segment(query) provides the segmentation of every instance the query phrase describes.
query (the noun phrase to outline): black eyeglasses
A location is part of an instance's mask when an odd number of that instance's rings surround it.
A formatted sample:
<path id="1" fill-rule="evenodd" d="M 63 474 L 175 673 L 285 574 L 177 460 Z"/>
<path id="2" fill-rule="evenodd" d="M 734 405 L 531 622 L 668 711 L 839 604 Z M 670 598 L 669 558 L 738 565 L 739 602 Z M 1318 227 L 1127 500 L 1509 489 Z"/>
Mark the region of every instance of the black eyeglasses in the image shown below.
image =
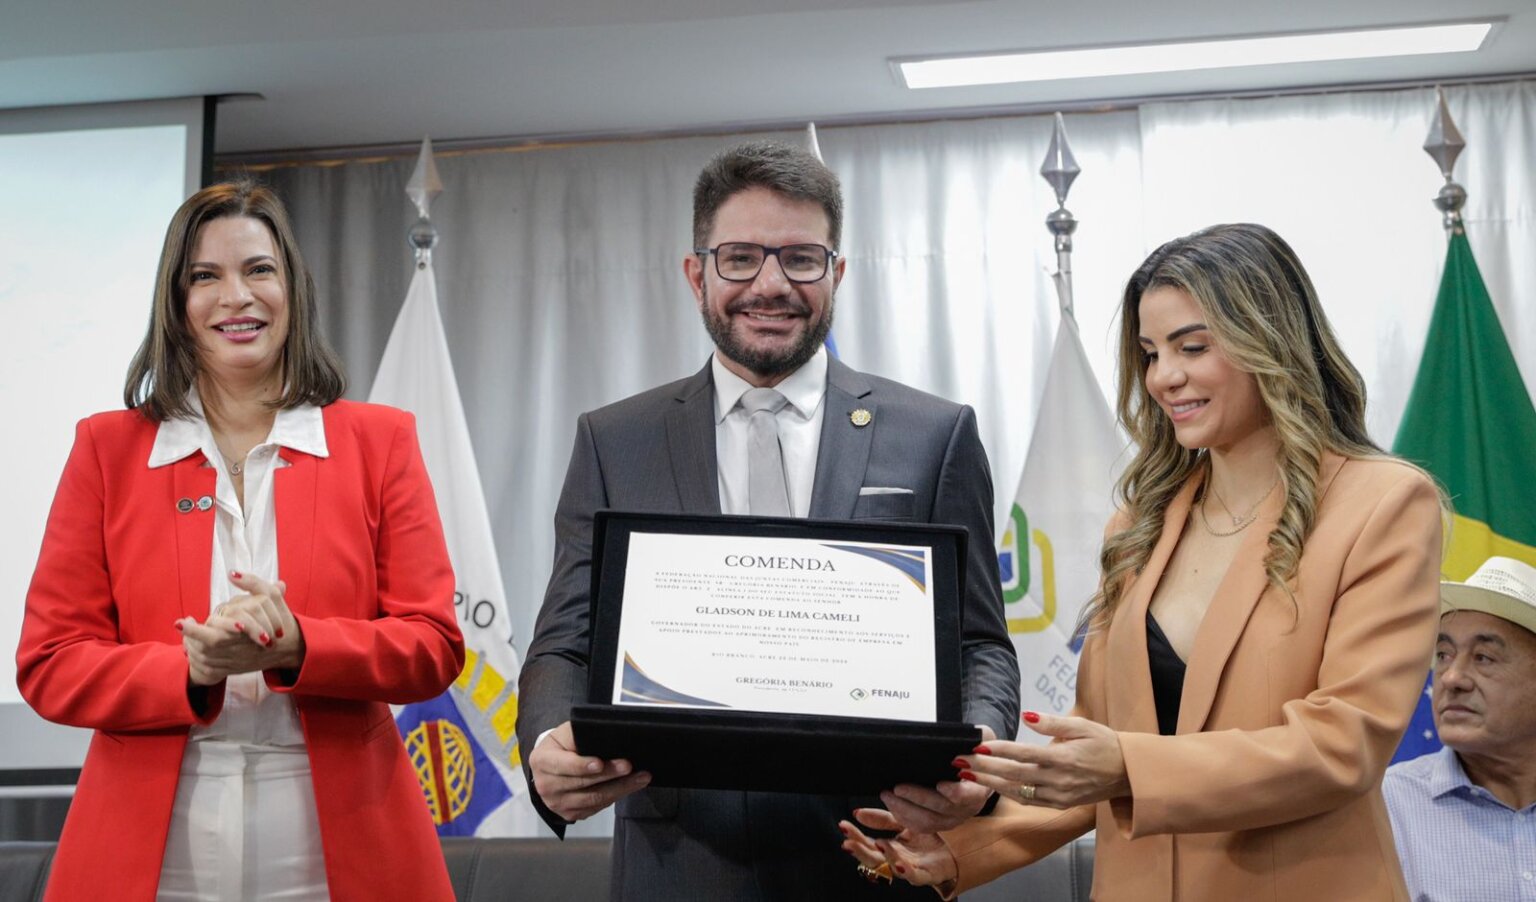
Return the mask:
<path id="1" fill-rule="evenodd" d="M 789 281 L 797 283 L 817 282 L 825 276 L 832 260 L 837 256 L 837 252 L 818 244 L 798 244 L 779 247 L 768 247 L 758 244 L 739 242 L 727 242 L 712 248 L 696 248 L 694 253 L 714 256 L 717 273 L 722 279 L 735 282 L 751 282 L 757 277 L 768 256 L 776 256 L 784 274 Z"/>

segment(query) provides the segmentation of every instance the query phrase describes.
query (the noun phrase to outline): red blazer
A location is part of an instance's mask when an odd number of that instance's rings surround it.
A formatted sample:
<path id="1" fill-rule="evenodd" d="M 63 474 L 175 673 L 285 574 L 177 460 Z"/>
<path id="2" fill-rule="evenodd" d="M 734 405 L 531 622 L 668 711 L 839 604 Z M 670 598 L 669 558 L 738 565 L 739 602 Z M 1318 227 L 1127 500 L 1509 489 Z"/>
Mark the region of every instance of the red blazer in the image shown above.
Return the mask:
<path id="1" fill-rule="evenodd" d="M 452 603 L 454 582 L 437 509 L 410 415 L 390 408 L 340 401 L 323 409 L 328 459 L 283 449 L 274 485 L 281 578 L 306 643 L 306 660 L 291 686 L 266 675 L 272 690 L 291 692 L 307 739 L 329 890 L 333 899 L 451 900 L 453 895 L 426 803 L 388 707 L 438 696 L 460 672 L 465 654 Z M 49 900 L 101 899 L 152 900 L 156 891 L 188 727 L 214 720 L 222 706 L 222 690 L 201 718 L 187 698 L 188 665 L 173 621 L 184 616 L 207 617 L 214 527 L 212 510 L 178 511 L 178 500 L 215 494 L 215 474 L 201 453 L 153 470 L 147 464 L 158 426 L 135 411 L 114 411 L 82 420 L 53 504 L 31 587 L 18 652 L 18 686 L 29 703 L 46 719 L 96 730 L 52 866 Z"/>

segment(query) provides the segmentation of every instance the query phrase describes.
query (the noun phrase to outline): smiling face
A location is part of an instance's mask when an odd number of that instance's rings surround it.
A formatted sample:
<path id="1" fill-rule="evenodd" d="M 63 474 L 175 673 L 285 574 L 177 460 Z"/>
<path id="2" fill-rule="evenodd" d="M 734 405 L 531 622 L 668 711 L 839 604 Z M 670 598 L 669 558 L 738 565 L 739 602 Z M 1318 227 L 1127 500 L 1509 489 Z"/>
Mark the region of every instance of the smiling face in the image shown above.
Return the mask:
<path id="1" fill-rule="evenodd" d="M 823 343 L 831 327 L 835 290 L 843 275 L 845 261 L 838 256 L 821 279 L 811 283 L 794 283 L 787 278 L 776 256 L 765 260 L 756 278 L 749 282 L 732 282 L 719 277 L 713 258 L 693 254 L 684 259 L 684 271 L 698 303 L 703 320 L 725 367 L 755 386 L 772 386 L 808 361 Z M 707 247 L 729 242 L 747 242 L 772 247 L 806 243 L 831 246 L 826 211 L 815 201 L 794 200 L 764 187 L 750 187 L 730 197 L 717 209 Z"/>
<path id="2" fill-rule="evenodd" d="M 1443 743 L 1461 753 L 1484 754 L 1515 751 L 1527 755 L 1536 748 L 1536 634 L 1504 619 L 1479 612 L 1463 610 L 1442 615 L 1434 662 L 1433 703 L 1437 729 Z"/>
<path id="3" fill-rule="evenodd" d="M 1172 421 L 1177 441 L 1182 447 L 1227 451 L 1268 428 L 1269 419 L 1254 376 L 1237 368 L 1217 346 L 1195 299 L 1183 289 L 1159 285 L 1144 292 L 1139 303 L 1139 339 L 1145 361 L 1144 384 L 1150 396 Z"/>
<path id="4" fill-rule="evenodd" d="M 272 233 L 261 220 L 243 216 L 229 216 L 206 222 L 197 233 L 189 262 L 185 309 L 186 327 L 197 348 L 199 364 L 203 372 L 222 382 L 280 381 L 283 350 L 288 335 L 289 309 L 287 283 Z"/>

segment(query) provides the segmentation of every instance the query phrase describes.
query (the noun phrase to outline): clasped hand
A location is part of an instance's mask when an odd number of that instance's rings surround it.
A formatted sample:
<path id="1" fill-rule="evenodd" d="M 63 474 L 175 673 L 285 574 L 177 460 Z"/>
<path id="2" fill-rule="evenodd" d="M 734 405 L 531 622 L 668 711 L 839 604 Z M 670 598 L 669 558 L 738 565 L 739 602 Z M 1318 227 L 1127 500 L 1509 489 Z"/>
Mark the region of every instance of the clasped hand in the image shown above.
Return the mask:
<path id="1" fill-rule="evenodd" d="M 910 784 L 902 784 L 880 793 L 880 799 L 887 809 L 905 828 L 918 833 L 933 833 L 954 828 L 979 812 L 991 794 L 991 790 L 974 782 L 956 780 L 940 783 L 933 787 Z M 996 734 L 989 726 L 981 725 L 983 744 L 994 741 Z"/>
<path id="2" fill-rule="evenodd" d="M 1082 718 L 1025 714 L 1024 726 L 1053 739 L 1050 745 L 1040 746 L 1007 741 L 988 740 L 954 761 L 963 782 L 998 793 L 1023 804 L 1062 809 L 1129 795 L 1130 786 L 1118 736 L 1110 727 Z M 853 814 L 861 827 L 898 834 L 890 839 L 874 839 L 848 820 L 838 824 L 845 837 L 842 848 L 870 869 L 885 865 L 897 876 L 916 885 L 934 885 L 944 888 L 958 877 L 958 864 L 937 830 L 920 819 L 908 819 L 909 813 L 882 794 L 889 810 L 859 809 Z"/>
<path id="3" fill-rule="evenodd" d="M 284 598 L 286 587 L 283 581 L 269 582 L 253 575 L 230 572 L 229 581 L 244 592 L 215 609 L 204 624 L 189 616 L 175 622 L 183 637 L 183 645 L 189 664 L 189 680 L 193 685 L 214 686 L 231 675 L 279 669 L 297 669 L 303 662 L 304 646 L 301 631 Z"/>

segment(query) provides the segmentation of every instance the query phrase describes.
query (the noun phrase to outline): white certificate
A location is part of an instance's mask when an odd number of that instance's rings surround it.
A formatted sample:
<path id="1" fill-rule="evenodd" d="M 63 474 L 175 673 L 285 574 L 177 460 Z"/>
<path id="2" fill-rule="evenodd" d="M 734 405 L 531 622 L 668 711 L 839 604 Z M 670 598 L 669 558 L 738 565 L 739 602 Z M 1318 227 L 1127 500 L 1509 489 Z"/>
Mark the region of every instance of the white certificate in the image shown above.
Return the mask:
<path id="1" fill-rule="evenodd" d="M 630 534 L 611 703 L 932 721 L 937 719 L 932 551 L 928 547 L 791 538 L 643 533 Z"/>

